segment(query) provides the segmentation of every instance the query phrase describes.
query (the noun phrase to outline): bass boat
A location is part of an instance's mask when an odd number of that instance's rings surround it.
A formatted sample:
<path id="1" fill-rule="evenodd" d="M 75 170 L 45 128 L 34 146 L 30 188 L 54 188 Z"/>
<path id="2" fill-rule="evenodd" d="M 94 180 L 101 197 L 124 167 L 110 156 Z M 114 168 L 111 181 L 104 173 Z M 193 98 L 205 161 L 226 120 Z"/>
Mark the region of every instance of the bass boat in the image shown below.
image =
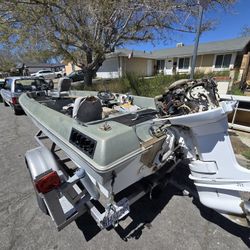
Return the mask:
<path id="1" fill-rule="evenodd" d="M 56 95 L 40 91 L 22 94 L 19 100 L 20 104 L 27 115 L 40 130 L 35 137 L 39 143 L 39 147 L 29 150 L 25 156 L 27 165 L 35 190 L 39 206 L 44 212 L 50 215 L 59 230 L 86 212 L 89 212 L 101 228 L 107 228 L 117 225 L 122 218 L 129 214 L 131 204 L 160 185 L 165 185 L 168 181 L 172 171 L 180 166 L 181 162 L 185 162 L 190 171 L 189 177 L 195 184 L 201 203 L 215 210 L 219 213 L 238 224 L 248 226 L 250 210 L 250 170 L 239 164 L 235 156 L 228 132 L 227 115 L 234 110 L 236 102 L 228 100 L 220 101 L 217 91 L 216 84 L 211 78 L 201 80 L 180 80 L 174 83 L 161 95 L 153 98 L 113 93 L 106 91 L 95 92 L 91 91 L 69 91 Z"/>

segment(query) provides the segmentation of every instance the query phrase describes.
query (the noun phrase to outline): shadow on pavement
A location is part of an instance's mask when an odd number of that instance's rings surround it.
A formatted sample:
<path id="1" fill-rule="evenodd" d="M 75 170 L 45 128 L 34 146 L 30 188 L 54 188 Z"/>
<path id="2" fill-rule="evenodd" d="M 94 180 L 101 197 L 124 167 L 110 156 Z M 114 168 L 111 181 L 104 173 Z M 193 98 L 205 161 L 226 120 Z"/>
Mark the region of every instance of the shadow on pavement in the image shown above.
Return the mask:
<path id="1" fill-rule="evenodd" d="M 88 241 L 90 240 L 98 234 L 101 230 L 97 225 L 95 221 L 91 216 L 91 215 L 87 213 L 83 214 L 83 215 L 76 219 L 76 223 L 77 227 L 81 230 L 87 242 Z"/>
<path id="2" fill-rule="evenodd" d="M 133 220 L 126 228 L 122 228 L 119 224 L 115 229 L 119 236 L 125 241 L 131 238 L 139 239 L 142 233 L 145 228 L 151 228 L 151 222 L 158 216 L 174 195 L 181 195 L 181 192 L 176 188 L 171 185 L 167 185 L 165 189 L 164 188 L 158 198 L 154 199 L 150 199 L 148 194 L 146 195 L 138 201 L 132 205 L 129 216 Z"/>
<path id="3" fill-rule="evenodd" d="M 201 216 L 207 220 L 219 226 L 229 233 L 240 238 L 245 243 L 248 248 L 250 248 L 250 228 L 248 228 L 244 227 L 232 222 L 220 214 L 213 210 L 202 205 L 199 200 L 195 199 L 194 198 L 193 203 L 200 211 Z"/>
<path id="4" fill-rule="evenodd" d="M 139 239 L 142 234 L 144 227 L 150 228 L 151 227 L 150 223 L 154 220 L 171 199 L 175 195 L 179 195 L 182 193 L 178 189 L 170 185 L 165 188 L 162 193 L 158 199 L 150 199 L 148 195 L 146 195 L 138 201 L 134 203 L 131 207 L 129 216 L 133 221 L 124 229 L 119 225 L 116 227 L 114 229 L 121 238 L 126 241 L 130 238 Z M 85 213 L 83 216 L 79 217 L 76 221 L 77 226 L 82 232 L 84 236 L 87 241 L 91 240 L 94 237 L 101 231 L 94 220 L 89 214 Z"/>
<path id="5" fill-rule="evenodd" d="M 174 195 L 183 196 L 183 190 L 186 190 L 193 194 L 193 203 L 200 211 L 201 216 L 207 220 L 219 226 L 229 233 L 242 239 L 246 246 L 250 248 L 250 228 L 246 228 L 236 224 L 227 219 L 215 211 L 201 204 L 193 182 L 188 178 L 189 172 L 188 168 L 184 166 L 180 166 L 173 174 L 171 181 L 162 191 L 156 199 L 150 199 L 148 194 L 146 195 L 131 206 L 129 217 L 131 218 L 132 222 L 124 228 L 120 225 L 122 222 L 116 227 L 114 229 L 121 238 L 125 241 L 132 238 L 139 239 L 142 234 L 144 229 L 151 227 L 151 223 L 165 207 Z M 78 227 L 82 232 L 86 240 L 89 241 L 98 234 L 100 230 L 96 223 L 88 213 L 78 218 L 76 222 Z"/>
<path id="6" fill-rule="evenodd" d="M 176 174 L 183 177 L 177 179 L 179 183 L 184 184 L 185 188 L 185 189 L 190 190 L 190 193 L 192 193 L 193 199 L 193 203 L 199 210 L 202 217 L 210 222 L 216 224 L 229 233 L 240 238 L 245 243 L 248 248 L 250 248 L 250 228 L 244 227 L 232 222 L 214 210 L 207 207 L 202 204 L 199 199 L 198 196 L 194 183 L 188 178 L 189 173 L 190 173 L 187 167 L 183 166 L 181 166 Z M 182 175 L 179 174 L 182 173 Z"/>
<path id="7" fill-rule="evenodd" d="M 119 225 L 116 227 L 114 229 L 121 238 L 126 241 L 131 238 L 139 239 L 142 234 L 142 232 L 145 227 L 150 228 L 151 226 L 150 224 L 164 208 L 168 203 L 174 195 L 181 195 L 182 193 L 178 189 L 171 185 L 169 185 L 162 190 L 160 195 L 157 195 L 157 199 L 150 199 L 148 194 L 146 195 L 136 202 L 130 207 L 130 211 L 129 216 L 132 221 L 126 228 L 123 228 Z M 83 216 L 79 217 L 76 221 L 77 226 L 82 232 L 84 236 L 87 241 L 91 240 L 94 237 L 101 231 L 92 217 L 86 212 Z M 121 223 L 122 225 L 123 219 Z"/>

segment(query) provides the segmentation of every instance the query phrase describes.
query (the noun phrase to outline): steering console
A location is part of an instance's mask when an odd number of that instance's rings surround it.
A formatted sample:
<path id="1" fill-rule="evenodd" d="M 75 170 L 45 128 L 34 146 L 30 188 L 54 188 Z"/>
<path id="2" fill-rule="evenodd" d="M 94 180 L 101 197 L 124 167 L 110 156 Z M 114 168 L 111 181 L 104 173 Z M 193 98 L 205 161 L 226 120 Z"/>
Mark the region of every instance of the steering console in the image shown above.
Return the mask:
<path id="1" fill-rule="evenodd" d="M 109 102 L 110 101 L 115 99 L 115 98 L 114 94 L 109 91 L 100 91 L 97 93 L 97 97 L 105 103 Z"/>

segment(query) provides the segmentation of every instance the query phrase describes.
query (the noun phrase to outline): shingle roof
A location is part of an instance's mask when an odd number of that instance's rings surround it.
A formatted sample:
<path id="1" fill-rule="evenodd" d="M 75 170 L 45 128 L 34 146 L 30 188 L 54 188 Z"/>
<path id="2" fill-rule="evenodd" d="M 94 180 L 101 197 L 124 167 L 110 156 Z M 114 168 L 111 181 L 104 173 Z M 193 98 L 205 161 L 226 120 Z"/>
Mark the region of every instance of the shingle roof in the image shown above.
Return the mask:
<path id="1" fill-rule="evenodd" d="M 206 54 L 223 53 L 239 51 L 242 51 L 250 41 L 250 37 L 242 37 L 240 38 L 232 39 L 228 40 L 205 43 L 203 43 L 199 44 L 198 50 L 198 54 Z M 186 46 L 175 48 L 156 50 L 152 53 L 153 57 L 158 59 L 170 57 L 187 56 L 191 56 L 193 53 L 194 46 L 190 46 Z"/>
<path id="2" fill-rule="evenodd" d="M 123 48 L 120 48 L 116 49 L 114 53 L 109 54 L 110 57 L 111 55 L 111 57 L 115 55 L 123 56 L 128 57 L 131 55 L 132 52 L 133 56 L 133 57 L 140 58 L 146 58 L 150 59 L 150 58 L 154 59 L 154 57 L 152 53 L 153 52 L 149 52 L 140 50 L 135 50 Z"/>
<path id="3" fill-rule="evenodd" d="M 27 65 L 25 66 L 29 68 L 29 67 L 36 68 L 48 68 L 59 67 L 63 67 L 66 65 L 62 64 L 51 64 L 47 63 L 27 62 L 21 62 L 23 63 L 19 63 L 16 68 L 22 68 L 23 64 Z"/>
<path id="4" fill-rule="evenodd" d="M 109 54 L 107 57 L 111 57 L 119 55 L 120 56 L 129 57 L 133 52 L 133 57 L 138 58 L 159 59 L 163 59 L 173 57 L 191 56 L 193 53 L 194 46 L 192 45 L 185 46 L 176 48 L 170 48 L 155 50 L 151 52 L 121 48 L 116 49 L 115 52 Z M 247 44 L 250 43 L 250 37 L 240 37 L 240 38 L 206 43 L 200 43 L 198 49 L 198 54 L 207 54 L 224 53 L 240 51 L 243 51 Z"/>

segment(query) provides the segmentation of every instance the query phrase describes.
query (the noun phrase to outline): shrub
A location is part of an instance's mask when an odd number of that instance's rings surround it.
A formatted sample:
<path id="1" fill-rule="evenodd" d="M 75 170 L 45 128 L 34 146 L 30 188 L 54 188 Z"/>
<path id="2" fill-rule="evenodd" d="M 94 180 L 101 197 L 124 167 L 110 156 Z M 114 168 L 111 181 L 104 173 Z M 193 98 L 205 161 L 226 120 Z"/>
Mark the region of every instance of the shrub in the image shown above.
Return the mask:
<path id="1" fill-rule="evenodd" d="M 241 83 L 235 83 L 234 85 L 233 83 L 231 90 L 229 94 L 236 95 L 242 95 L 240 96 L 244 95 L 244 91 L 242 91 L 240 84 Z"/>
<path id="2" fill-rule="evenodd" d="M 242 155 L 246 158 L 250 160 L 250 150 L 247 150 L 243 152 Z"/>
<path id="3" fill-rule="evenodd" d="M 109 90 L 113 92 L 122 93 L 130 93 L 136 95 L 146 96 L 151 97 L 164 93 L 166 88 L 171 84 L 176 81 L 180 79 L 189 79 L 189 75 L 185 74 L 167 75 L 160 74 L 152 77 L 140 77 L 138 74 L 130 73 L 125 76 L 121 78 L 117 79 L 106 80 L 104 79 L 94 83 L 92 86 L 85 86 L 84 84 L 80 86 L 75 88 L 79 90 L 93 90 L 97 91 L 104 90 Z M 228 74 L 229 76 L 229 71 L 225 71 L 221 72 L 215 72 L 206 75 L 201 72 L 196 72 L 195 79 L 199 79 L 204 77 L 221 76 Z"/>

